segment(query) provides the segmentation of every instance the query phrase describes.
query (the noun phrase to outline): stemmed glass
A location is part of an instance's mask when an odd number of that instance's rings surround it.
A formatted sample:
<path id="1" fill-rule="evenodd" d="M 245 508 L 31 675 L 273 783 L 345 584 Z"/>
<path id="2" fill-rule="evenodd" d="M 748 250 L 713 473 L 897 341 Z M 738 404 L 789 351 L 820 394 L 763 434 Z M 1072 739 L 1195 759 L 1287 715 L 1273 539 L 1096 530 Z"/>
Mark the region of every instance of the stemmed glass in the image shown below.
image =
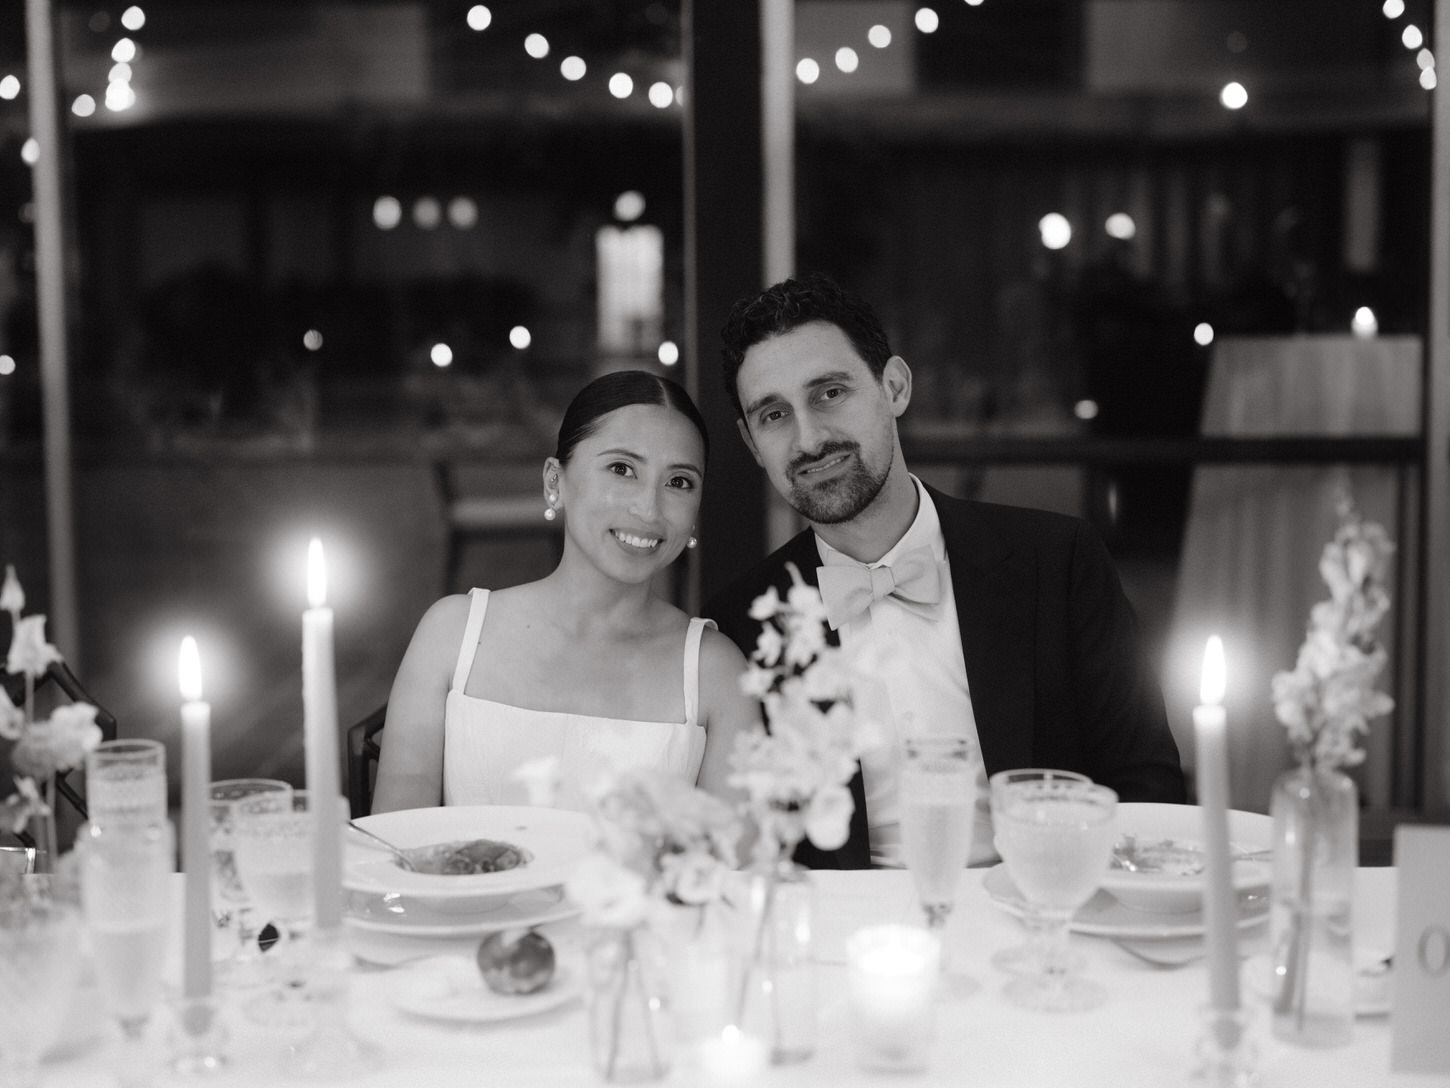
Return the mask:
<path id="1" fill-rule="evenodd" d="M 1068 780 L 1030 779 L 1003 784 L 1000 797 L 1000 820 L 996 823 L 995 841 L 1015 884 L 1041 919 L 1042 932 L 1037 970 L 1015 976 L 1003 991 L 1010 1000 L 1024 1007 L 1047 1011 L 1077 1011 L 1096 1007 L 1107 998 L 1101 986 L 1075 976 L 1067 944 L 1067 928 L 1072 915 L 1096 890 L 1110 859 L 1115 833 L 1117 794 L 1105 786 Z"/>
<path id="2" fill-rule="evenodd" d="M 976 808 L 978 753 L 974 745 L 965 738 L 929 736 L 907 738 L 903 743 L 903 758 L 899 778 L 900 816 L 903 856 L 914 880 L 929 930 L 941 937 L 956 900 L 962 874 L 970 854 Z"/>
<path id="3" fill-rule="evenodd" d="M 1035 905 L 1024 901 L 1020 919 L 1027 931 L 1027 940 L 1021 944 L 996 951 L 991 958 L 992 964 L 1004 971 L 1038 970 L 1040 941 L 1042 934 L 1042 920 Z M 1035 781 L 1074 781 L 1086 783 L 1092 781 L 1085 775 L 1066 770 L 1033 768 L 1021 768 L 997 772 L 989 781 L 993 827 L 997 826 L 1001 818 L 1003 788 L 1012 783 Z"/>
<path id="4" fill-rule="evenodd" d="M 314 915 L 311 793 L 307 790 L 259 792 L 235 802 L 233 840 L 237 873 L 252 902 L 279 930 L 280 941 L 267 953 L 278 964 L 277 984 L 245 1006 L 249 1015 L 265 1024 L 304 1026 L 311 1019 L 305 1007 L 306 970 L 297 947 Z"/>
<path id="5" fill-rule="evenodd" d="M 210 824 L 209 843 L 212 866 L 213 920 L 216 930 L 235 941 L 227 958 L 227 985 L 233 989 L 253 987 L 262 984 L 261 957 L 257 943 L 259 927 L 256 912 L 238 873 L 235 855 L 235 833 L 238 802 L 260 794 L 274 793 L 291 796 L 292 786 L 285 781 L 261 778 L 215 780 L 210 787 Z"/>
<path id="6" fill-rule="evenodd" d="M 60 1021 L 76 981 L 79 965 L 79 920 L 74 906 L 31 895 L 33 876 L 0 876 L 0 1082 L 18 1088 L 31 1088 L 38 1083 L 39 1062 Z"/>
<path id="7" fill-rule="evenodd" d="M 103 827 L 91 823 L 82 828 L 76 845 L 80 860 L 82 909 L 90 941 L 99 992 L 108 1011 L 121 1025 L 123 1041 L 117 1076 L 123 1086 L 149 1084 L 152 1071 L 146 1059 L 144 1036 L 160 994 L 162 966 L 166 958 L 175 854 L 174 830 L 168 820 L 148 823 L 116 823 Z"/>

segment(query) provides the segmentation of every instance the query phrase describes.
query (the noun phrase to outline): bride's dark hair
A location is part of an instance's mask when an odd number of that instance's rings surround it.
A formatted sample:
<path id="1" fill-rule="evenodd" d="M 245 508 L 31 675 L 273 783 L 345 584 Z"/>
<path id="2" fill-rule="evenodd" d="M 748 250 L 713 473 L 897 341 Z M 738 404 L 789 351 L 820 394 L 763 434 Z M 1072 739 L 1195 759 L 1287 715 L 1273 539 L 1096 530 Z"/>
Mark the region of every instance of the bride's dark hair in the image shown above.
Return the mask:
<path id="1" fill-rule="evenodd" d="M 555 457 L 561 465 L 567 465 L 577 444 L 595 431 L 604 416 L 620 408 L 640 404 L 673 408 L 688 419 L 700 434 L 706 457 L 708 457 L 709 439 L 705 420 L 685 389 L 672 380 L 640 370 L 624 370 L 605 374 L 591 381 L 576 394 L 566 410 L 559 429 Z"/>

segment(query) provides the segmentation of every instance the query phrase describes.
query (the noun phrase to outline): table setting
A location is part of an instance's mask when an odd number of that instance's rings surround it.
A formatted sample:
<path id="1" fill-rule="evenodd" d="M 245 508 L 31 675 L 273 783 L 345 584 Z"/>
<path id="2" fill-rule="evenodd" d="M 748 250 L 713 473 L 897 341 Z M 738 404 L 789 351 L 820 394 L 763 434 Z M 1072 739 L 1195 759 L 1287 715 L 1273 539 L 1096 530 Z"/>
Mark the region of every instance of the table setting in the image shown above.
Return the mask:
<path id="1" fill-rule="evenodd" d="M 158 741 L 75 741 L 87 769 L 89 817 L 70 854 L 0 878 L 0 1044 L 8 1083 L 64 1088 L 101 1083 L 255 1085 L 446 1083 L 485 1075 L 495 1084 L 865 1085 L 906 1077 L 923 1084 L 1072 1085 L 1450 1085 L 1450 1064 L 1408 1043 L 1410 1015 L 1393 1000 L 1396 972 L 1435 975 L 1434 945 L 1422 935 L 1408 968 L 1401 889 L 1425 873 L 1345 865 L 1335 827 L 1306 828 L 1305 809 L 1258 814 L 1228 808 L 1222 642 L 1207 644 L 1196 730 L 1196 805 L 1130 803 L 1079 773 L 1040 767 L 1000 771 L 988 781 L 998 863 L 966 869 L 981 754 L 959 737 L 921 737 L 903 746 L 903 868 L 810 872 L 790 861 L 795 844 L 840 845 L 852 810 L 845 785 L 874 730 L 850 712 L 851 667 L 820 639 L 820 596 L 796 592 L 758 608 L 767 629 L 744 683 L 762 698 L 772 730 L 743 735 L 731 761 L 745 798 L 740 808 L 655 770 L 605 768 L 584 789 L 586 812 L 551 807 L 559 788 L 546 766 L 521 767 L 531 804 L 414 809 L 350 819 L 339 785 L 332 627 L 319 544 L 313 543 L 302 637 L 307 781 L 211 780 L 198 647 L 185 639 L 179 657 L 184 782 L 178 827 L 166 812 L 165 751 Z M 37 790 L 6 803 L 32 817 L 45 799 Z M 1323 756 L 1322 733 L 1293 727 Z"/>

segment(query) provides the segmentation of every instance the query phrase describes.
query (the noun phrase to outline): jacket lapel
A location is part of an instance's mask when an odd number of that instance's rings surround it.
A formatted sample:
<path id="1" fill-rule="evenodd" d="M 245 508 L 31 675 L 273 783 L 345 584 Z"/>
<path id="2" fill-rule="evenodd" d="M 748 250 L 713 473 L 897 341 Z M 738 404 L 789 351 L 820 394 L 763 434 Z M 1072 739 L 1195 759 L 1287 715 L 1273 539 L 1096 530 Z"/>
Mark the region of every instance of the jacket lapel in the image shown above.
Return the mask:
<path id="1" fill-rule="evenodd" d="M 1006 767 L 1031 766 L 1034 711 L 1034 639 L 1035 573 L 1027 557 L 1017 554 L 973 505 L 927 488 L 938 510 L 950 566 L 968 683 L 983 757 L 988 775 Z"/>

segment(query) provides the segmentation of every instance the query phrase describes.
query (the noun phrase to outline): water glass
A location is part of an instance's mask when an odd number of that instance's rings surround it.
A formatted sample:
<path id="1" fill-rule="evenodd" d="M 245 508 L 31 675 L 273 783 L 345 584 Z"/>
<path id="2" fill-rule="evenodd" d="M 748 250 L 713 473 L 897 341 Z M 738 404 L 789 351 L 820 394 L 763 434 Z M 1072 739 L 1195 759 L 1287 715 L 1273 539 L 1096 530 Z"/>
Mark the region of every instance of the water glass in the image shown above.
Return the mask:
<path id="1" fill-rule="evenodd" d="M 964 737 L 910 737 L 903 742 L 903 758 L 899 778 L 900 816 L 903 855 L 927 918 L 928 930 L 941 932 L 956 901 L 959 885 L 971 850 L 976 803 L 979 755 L 975 746 Z"/>
<path id="2" fill-rule="evenodd" d="M 1037 970 L 1016 976 L 1003 991 L 1010 1000 L 1024 1007 L 1047 1011 L 1075 1011 L 1097 1007 L 1107 996 L 1101 987 L 1076 976 L 1067 947 L 1067 927 L 1074 912 L 1094 894 L 1108 865 L 1116 832 L 1117 793 L 1104 786 L 1068 780 L 1030 779 L 1001 786 L 1000 817 L 995 826 L 995 841 L 1014 883 L 1041 920 L 1043 929 Z"/>
<path id="3" fill-rule="evenodd" d="M 164 822 L 168 816 L 166 764 L 165 748 L 161 742 L 147 739 L 127 739 L 101 742 L 86 754 L 86 798 L 91 828 L 104 828 L 114 824 L 147 824 Z"/>
<path id="4" fill-rule="evenodd" d="M 117 1074 L 122 1086 L 149 1084 L 153 1070 L 145 1050 L 145 1034 L 161 991 L 161 978 L 174 918 L 172 876 L 175 866 L 175 834 L 170 821 L 144 823 L 130 822 L 83 826 L 77 841 L 83 914 L 90 941 L 99 992 L 105 1008 L 121 1026 L 123 1039 Z"/>
<path id="5" fill-rule="evenodd" d="M 77 979 L 79 964 L 80 924 L 77 910 L 69 904 L 30 898 L 21 887 L 29 878 L 0 878 L 0 1083 L 21 1088 L 31 1088 L 38 1083 L 40 1059 L 46 1046 L 55 1035 Z"/>
<path id="6" fill-rule="evenodd" d="M 212 912 L 216 932 L 227 940 L 228 985 L 233 987 L 259 984 L 261 980 L 257 971 L 260 955 L 257 943 L 259 924 L 270 920 L 256 917 L 256 911 L 238 873 L 235 855 L 235 833 L 238 803 L 252 796 L 273 793 L 290 797 L 293 791 L 292 786 L 283 780 L 260 778 L 214 780 L 210 787 L 210 820 L 209 843 L 212 866 Z"/>
<path id="7" fill-rule="evenodd" d="M 993 965 L 1005 971 L 1038 971 L 1040 964 L 1040 944 L 1043 926 L 1036 908 L 1031 903 L 1024 903 L 1020 919 L 1028 933 L 1027 940 L 1021 944 L 996 951 L 991 958 Z M 1074 781 L 1086 783 L 1091 781 L 1086 775 L 1066 770 L 1038 768 L 1022 768 L 997 772 L 989 781 L 993 827 L 1001 820 L 1002 797 L 1006 786 L 1012 783 L 1036 781 Z"/>

